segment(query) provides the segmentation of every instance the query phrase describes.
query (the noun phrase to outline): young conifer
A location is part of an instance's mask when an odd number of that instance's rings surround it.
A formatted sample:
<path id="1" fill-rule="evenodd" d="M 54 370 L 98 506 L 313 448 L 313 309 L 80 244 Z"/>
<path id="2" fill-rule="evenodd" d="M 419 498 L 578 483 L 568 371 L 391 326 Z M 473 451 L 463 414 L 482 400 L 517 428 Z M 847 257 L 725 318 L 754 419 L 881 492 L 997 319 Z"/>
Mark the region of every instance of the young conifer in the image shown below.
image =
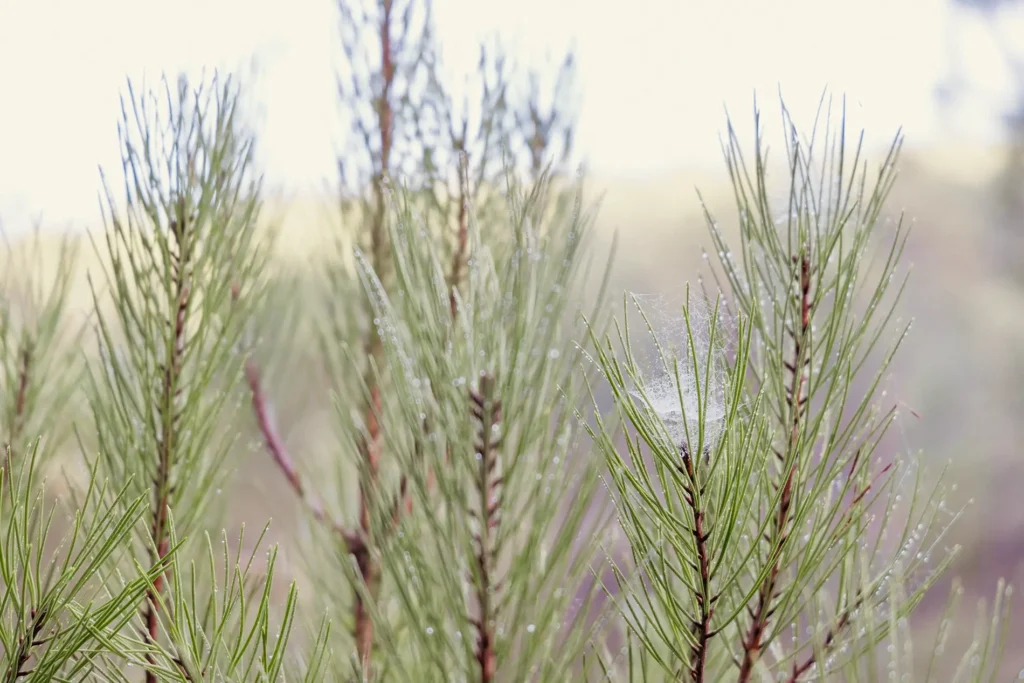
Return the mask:
<path id="1" fill-rule="evenodd" d="M 153 577 L 133 619 L 110 639 L 119 645 L 101 659 L 103 676 L 116 676 L 124 665 L 140 664 L 146 680 L 275 680 L 283 670 L 296 597 L 290 588 L 282 614 L 270 614 L 274 552 L 264 567 L 252 566 L 263 535 L 247 553 L 242 532 L 233 551 L 234 535 L 221 532 L 217 551 L 207 530 L 217 523 L 218 499 L 229 473 L 227 461 L 235 436 L 224 428 L 237 404 L 244 360 L 242 338 L 249 302 L 260 299 L 267 244 L 256 239 L 261 205 L 260 180 L 251 173 L 252 138 L 242 126 L 237 83 L 217 75 L 194 86 L 183 76 L 174 87 L 165 81 L 162 93 L 129 89 L 120 129 L 124 164 L 124 197 L 118 200 L 107 185 L 106 229 L 95 245 L 104 264 L 104 282 L 91 278 L 100 361 L 90 369 L 88 391 L 95 433 L 97 477 L 123 483 L 128 493 L 115 500 L 122 507 L 141 496 L 146 505 L 122 550 L 98 576 L 112 591 L 139 569 Z"/>
<path id="2" fill-rule="evenodd" d="M 326 558 L 311 550 L 309 573 L 333 616 L 346 622 L 353 641 L 337 647 L 351 650 L 350 664 L 358 676 L 375 679 L 389 671 L 388 656 L 375 668 L 376 632 L 407 622 L 413 615 L 380 607 L 398 600 L 393 574 L 394 530 L 424 502 L 414 489 L 420 483 L 437 496 L 448 475 L 440 469 L 455 466 L 450 443 L 441 462 L 428 464 L 422 483 L 410 467 L 422 469 L 426 456 L 405 461 L 404 410 L 403 379 L 395 376 L 386 348 L 382 301 L 406 290 L 421 317 L 411 332 L 425 352 L 443 354 L 464 335 L 460 301 L 475 270 L 473 241 L 482 239 L 500 266 L 524 248 L 519 232 L 511 229 L 504 200 L 505 172 L 516 165 L 510 155 L 528 151 L 528 191 L 518 221 L 542 221 L 552 209 L 561 209 L 564 227 L 571 223 L 564 190 L 544 178 L 547 164 L 565 162 L 571 150 L 572 117 L 566 113 L 563 93 L 571 86 L 572 60 L 563 65 L 552 106 L 542 107 L 539 83 L 524 77 L 524 99 L 509 97 L 520 75 L 498 45 L 482 44 L 474 86 L 481 102 L 456 104 L 443 75 L 443 62 L 433 31 L 430 3 L 397 0 L 339 3 L 344 60 L 337 79 L 341 103 L 352 132 L 338 160 L 343 228 L 336 256 L 325 265 L 323 281 L 317 284 L 324 307 L 312 313 L 338 414 L 337 485 L 311 484 L 308 459 L 291 456 L 272 417 L 271 400 L 261 366 L 251 363 L 247 373 L 257 423 L 269 453 L 317 521 L 316 548 L 333 547 Z M 443 427 L 417 412 L 416 438 L 446 443 Z M 486 642 L 478 656 L 482 668 L 491 669 L 493 624 L 484 623 L 472 637 Z M 446 292 L 444 317 L 426 296 L 438 286 Z M 396 221 L 404 221 L 407 244 L 395 245 Z M 337 584 L 341 572 L 352 589 Z M 499 485 L 488 479 L 486 485 L 494 493 Z M 410 317 L 391 324 L 412 325 Z M 386 434 L 391 422 L 399 434 Z M 561 312 L 564 304 L 547 303 Z"/>
<path id="3" fill-rule="evenodd" d="M 905 280 L 899 269 L 907 232 L 902 220 L 889 236 L 878 231 L 884 200 L 893 182 L 901 140 L 898 136 L 877 171 L 862 157 L 862 138 L 851 148 L 843 119 L 836 126 L 829 117 L 803 138 L 783 106 L 787 192 L 776 198 L 758 114 L 753 157 L 747 157 L 731 124 L 723 149 L 735 192 L 739 237 L 733 248 L 709 210 L 704 209 L 718 258 L 718 291 L 688 292 L 674 309 L 660 310 L 640 296 L 628 296 L 614 337 L 598 338 L 596 359 L 631 432 L 623 445 L 599 422 L 591 432 L 605 457 L 633 563 L 616 569 L 630 641 L 626 657 L 611 663 L 612 680 L 762 681 L 873 680 L 887 667 L 890 680 L 919 680 L 909 648 L 909 615 L 956 555 L 943 538 L 957 514 L 947 509 L 942 484 L 926 489 L 919 460 L 879 444 L 901 412 L 879 387 L 908 328 L 894 310 Z M 992 628 L 979 645 L 985 656 L 957 680 L 990 680 L 1006 592 L 1001 588 Z M 933 670 L 927 680 L 947 680 Z M 888 641 L 888 656 L 877 656 Z"/>

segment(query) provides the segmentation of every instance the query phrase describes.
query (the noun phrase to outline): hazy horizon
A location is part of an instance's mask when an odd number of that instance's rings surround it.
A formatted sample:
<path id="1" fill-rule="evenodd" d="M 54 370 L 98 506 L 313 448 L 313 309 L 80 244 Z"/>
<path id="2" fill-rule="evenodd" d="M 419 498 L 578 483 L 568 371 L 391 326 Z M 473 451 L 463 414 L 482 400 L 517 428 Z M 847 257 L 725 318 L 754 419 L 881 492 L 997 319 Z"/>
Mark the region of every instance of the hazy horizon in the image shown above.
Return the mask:
<path id="1" fill-rule="evenodd" d="M 999 129 L 991 109 L 1010 93 L 1011 76 L 986 37 L 985 26 L 968 11 L 955 12 L 946 0 L 831 2 L 792 0 L 785 2 L 635 0 L 627 5 L 601 0 L 493 0 L 487 4 L 456 0 L 435 0 L 435 18 L 446 62 L 453 75 L 471 70 L 478 40 L 497 29 L 524 62 L 537 64 L 547 52 L 556 56 L 575 45 L 582 101 L 576 146 L 592 171 L 604 178 L 627 178 L 720 164 L 719 137 L 726 107 L 741 126 L 748 125 L 755 90 L 770 132 L 777 132 L 779 89 L 802 127 L 808 125 L 824 90 L 847 99 L 850 126 L 868 129 L 869 143 L 889 142 L 900 125 L 911 148 L 938 144 L 985 143 L 998 139 Z M 253 94 L 260 106 L 260 164 L 270 184 L 301 193 L 333 177 L 339 114 L 332 81 L 338 55 L 336 11 L 332 0 L 295 0 L 289 4 L 260 0 L 185 0 L 169 5 L 110 0 L 88 2 L 10 0 L 0 8 L 0 90 L 10 95 L 0 118 L 0 221 L 15 232 L 40 212 L 48 223 L 92 224 L 97 218 L 98 166 L 118 171 L 118 99 L 128 76 L 154 83 L 161 73 L 256 65 L 259 74 Z M 962 57 L 954 70 L 980 95 L 946 110 L 938 106 L 934 90 L 951 72 L 948 46 L 956 42 Z M 1001 17 L 999 27 L 1024 45 L 1024 10 Z"/>

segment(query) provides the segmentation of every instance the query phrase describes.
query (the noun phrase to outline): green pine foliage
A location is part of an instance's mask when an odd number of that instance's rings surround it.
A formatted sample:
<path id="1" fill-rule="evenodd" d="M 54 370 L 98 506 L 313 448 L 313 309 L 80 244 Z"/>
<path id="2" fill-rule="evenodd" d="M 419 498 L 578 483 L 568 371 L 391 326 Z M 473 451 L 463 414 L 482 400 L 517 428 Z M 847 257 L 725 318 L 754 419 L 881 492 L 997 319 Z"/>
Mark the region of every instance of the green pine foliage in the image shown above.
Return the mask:
<path id="1" fill-rule="evenodd" d="M 800 135 L 784 107 L 788 192 L 773 203 L 762 129 L 755 113 L 756 136 L 753 158 L 748 161 L 731 125 L 724 147 L 736 199 L 740 238 L 734 252 L 714 217 L 705 209 L 718 264 L 715 290 L 686 293 L 675 311 L 629 295 L 613 337 L 593 335 L 595 358 L 614 394 L 617 409 L 631 430 L 623 445 L 599 422 L 590 431 L 607 461 L 633 563 L 615 572 L 635 650 L 617 670 L 644 681 L 651 666 L 672 680 L 875 680 L 885 668 L 899 680 L 922 680 L 907 644 L 910 612 L 951 563 L 957 549 L 945 549 L 944 536 L 958 514 L 947 509 L 942 482 L 927 489 L 918 459 L 878 447 L 901 413 L 878 388 L 909 325 L 894 316 L 905 278 L 898 270 L 906 233 L 902 220 L 884 241 L 877 233 L 882 205 L 894 178 L 900 138 L 877 170 L 846 139 L 845 120 L 813 127 L 808 138 Z M 987 653 L 966 680 L 987 680 L 1000 634 L 997 626 L 981 648 Z M 889 643 L 888 658 L 877 655 Z"/>
<path id="2" fill-rule="evenodd" d="M 494 43 L 482 49 L 477 75 L 482 115 L 452 104 L 426 5 L 404 0 L 341 3 L 346 64 L 338 88 L 354 130 L 341 159 L 337 250 L 301 272 L 284 271 L 271 260 L 275 234 L 261 228 L 265 190 L 253 167 L 254 136 L 243 124 L 240 83 L 220 76 L 128 91 L 122 109 L 123 184 L 104 181 L 105 225 L 91 234 L 101 268 L 90 273 L 93 310 L 86 327 L 71 318 L 67 302 L 77 251 L 65 242 L 56 279 L 33 270 L 6 283 L 0 327 L 4 457 L 0 469 L 0 681 L 19 681 L 838 681 L 993 681 L 998 673 L 1012 588 L 1001 583 L 967 650 L 954 662 L 944 651 L 962 591 L 956 584 L 934 643 L 911 648 L 911 616 L 955 559 L 945 535 L 959 515 L 918 459 L 882 442 L 907 412 L 883 390 L 886 373 L 909 325 L 897 319 L 906 229 L 881 230 L 884 203 L 894 180 L 901 138 L 877 167 L 830 117 L 801 132 L 783 108 L 785 177 L 773 175 L 759 119 L 751 151 L 730 126 L 722 149 L 735 191 L 737 239 L 705 210 L 715 258 L 707 283 L 700 273 L 680 274 L 681 293 L 629 294 L 611 306 L 589 237 L 595 213 L 566 169 L 574 127 L 563 100 L 571 85 L 571 56 L 548 94 Z M 228 488 L 237 470 L 240 424 L 260 441 L 254 454 L 275 464 L 280 491 L 297 497 L 306 512 L 295 534 L 306 582 L 284 574 L 264 534 L 225 529 Z M 333 407 L 326 463 L 291 450 L 274 411 L 275 389 L 300 359 L 315 358 Z M 54 504 L 42 476 L 70 439 L 88 474 Z M 84 353 L 83 328 L 93 330 L 97 354 Z"/>

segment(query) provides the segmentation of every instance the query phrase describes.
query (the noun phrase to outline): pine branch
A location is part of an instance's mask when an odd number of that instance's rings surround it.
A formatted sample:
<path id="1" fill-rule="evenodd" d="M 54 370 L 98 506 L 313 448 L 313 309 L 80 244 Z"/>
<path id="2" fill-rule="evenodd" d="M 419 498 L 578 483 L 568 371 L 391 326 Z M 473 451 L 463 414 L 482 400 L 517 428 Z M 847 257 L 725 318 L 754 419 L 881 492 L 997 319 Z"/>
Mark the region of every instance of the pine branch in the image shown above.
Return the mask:
<path id="1" fill-rule="evenodd" d="M 495 680 L 497 668 L 493 623 L 496 617 L 494 599 L 499 583 L 494 576 L 497 560 L 496 548 L 492 545 L 500 523 L 501 495 L 500 491 L 501 480 L 498 470 L 498 450 L 501 444 L 501 438 L 495 438 L 495 428 L 502 424 L 501 401 L 494 397 L 496 381 L 489 373 L 481 378 L 479 392 L 470 391 L 471 413 L 479 425 L 476 455 L 478 459 L 477 486 L 480 499 L 480 515 L 475 515 L 480 525 L 475 538 L 477 546 L 477 579 L 476 594 L 479 610 L 478 619 L 469 619 L 477 629 L 476 658 L 480 668 L 480 683 L 490 683 Z"/>
<path id="2" fill-rule="evenodd" d="M 851 605 L 844 609 L 832 627 L 826 632 L 823 643 L 822 654 L 827 653 L 833 646 L 836 639 L 848 625 L 851 619 L 851 615 L 859 609 L 866 599 L 866 594 L 861 590 Z M 787 683 L 798 683 L 800 677 L 814 666 L 818 659 L 818 654 L 812 654 L 800 663 L 795 663 Z"/>
<path id="3" fill-rule="evenodd" d="M 710 528 L 706 528 L 706 510 L 700 493 L 702 488 L 698 480 L 697 469 L 687 446 L 683 444 L 680 449 L 683 462 L 682 469 L 686 479 L 684 497 L 686 504 L 690 507 L 694 522 L 692 534 L 697 554 L 697 567 L 700 581 L 699 590 L 693 594 L 700 611 L 690 627 L 697 643 L 691 648 L 691 656 L 689 664 L 690 674 L 694 683 L 703 683 L 706 679 L 706 665 L 710 640 L 714 634 L 711 624 L 717 599 L 712 593 L 711 584 L 711 560 L 708 539 L 710 535 Z"/>
<path id="4" fill-rule="evenodd" d="M 3 677 L 4 683 L 15 683 L 18 679 L 30 677 L 34 671 L 25 668 L 32 656 L 34 649 L 43 645 L 52 637 L 56 630 L 51 631 L 50 636 L 43 636 L 42 633 L 50 614 L 44 605 L 30 610 L 31 622 L 25 625 L 24 631 L 18 636 L 17 648 L 9 659 L 10 663 Z"/>
<path id="5" fill-rule="evenodd" d="M 793 256 L 793 262 L 797 267 L 795 275 L 797 280 L 800 327 L 798 332 L 789 331 L 793 342 L 793 361 L 785 364 L 791 375 L 791 384 L 785 389 L 791 424 L 788 457 L 777 451 L 776 456 L 784 466 L 787 460 L 792 460 L 785 474 L 771 533 L 771 542 L 769 554 L 770 568 L 758 591 L 756 605 L 751 611 L 751 622 L 742 640 L 743 656 L 739 669 L 738 683 L 747 683 L 752 675 L 755 662 L 759 659 L 765 632 L 772 614 L 771 604 L 776 597 L 781 570 L 782 550 L 788 538 L 797 460 L 792 454 L 797 446 L 806 400 L 803 392 L 806 381 L 804 369 L 810 362 L 809 340 L 813 303 L 811 295 L 811 276 L 812 270 L 806 244 L 801 254 Z"/>
<path id="6" fill-rule="evenodd" d="M 38 225 L 31 236 L 20 243 L 17 252 L 9 243 L 7 261 L 1 268 L 4 296 L 0 308 L 0 363 L 5 390 L 0 465 L 10 476 L 30 446 L 30 441 L 45 433 L 43 457 L 47 457 L 59 447 L 69 427 L 64 411 L 75 398 L 81 367 L 79 342 L 83 329 L 69 327 L 69 294 L 79 255 L 78 244 L 71 236 L 62 236 L 57 247 L 56 275 L 49 283 L 41 276 L 53 251 L 53 244 L 41 236 Z"/>
<path id="7" fill-rule="evenodd" d="M 387 184 L 395 168 L 415 168 L 421 174 L 402 179 L 414 190 L 416 201 L 426 200 L 431 217 L 439 216 L 445 232 L 454 223 L 454 239 L 443 236 L 452 246 L 448 263 L 440 266 L 446 277 L 447 318 L 457 319 L 470 257 L 470 213 L 479 192 L 498 188 L 484 185 L 501 177 L 493 174 L 498 148 L 513 148 L 514 139 L 505 94 L 508 85 L 502 55 L 494 62 L 482 49 L 479 72 L 486 100 L 471 131 L 469 118 L 478 116 L 467 105 L 458 117 L 436 71 L 430 3 L 371 0 L 372 12 L 350 0 L 338 0 L 343 20 L 342 41 L 350 74 L 339 73 L 339 92 L 346 108 L 360 111 L 353 125 L 356 145 L 337 161 L 342 182 L 355 180 L 358 188 L 369 186 L 373 194 L 359 202 L 366 241 L 362 244 L 368 268 L 380 286 L 368 300 L 364 320 L 385 317 L 374 310 L 378 299 L 392 294 L 392 241 L 386 216 Z M 399 471 L 397 491 L 384 491 L 379 481 L 380 468 L 398 453 L 382 453 L 383 434 L 382 409 L 393 397 L 382 396 L 378 370 L 388 367 L 379 331 L 370 324 L 361 341 L 365 403 L 356 408 L 363 417 L 363 435 L 358 447 L 359 468 L 358 535 L 374 550 L 401 524 L 401 517 L 413 513 L 413 471 Z M 368 551 L 354 557 L 362 582 L 352 604 L 356 656 L 366 677 L 373 679 L 374 627 L 368 602 L 376 601 L 382 577 L 381 559 Z M 437 492 L 438 463 L 426 463 L 424 492 Z M 422 459 L 424 444 L 416 434 L 411 461 L 402 463 L 405 469 Z M 453 186 L 447 165 L 454 153 L 458 167 L 457 183 Z M 370 529 L 377 511 L 390 515 L 390 523 Z M 374 31 L 380 42 L 368 48 L 367 32 Z M 452 443 L 444 444 L 444 463 L 450 462 Z M 418 87 L 420 75 L 428 77 L 426 91 Z M 436 341 L 458 343 L 445 332 Z M 561 111 L 550 114 L 562 124 L 567 120 Z M 430 435 L 429 418 L 423 419 L 423 435 Z M 414 24 L 423 20 L 421 35 Z M 433 152 L 443 155 L 438 165 Z M 365 106 L 372 103 L 372 116 Z M 354 169 L 357 177 L 345 174 Z"/>
<path id="8" fill-rule="evenodd" d="M 163 383 L 157 405 L 161 431 L 157 439 L 157 466 L 153 484 L 153 500 L 151 532 L 153 546 L 150 561 L 151 567 L 161 563 L 169 550 L 167 530 L 168 514 L 172 490 L 171 472 L 178 439 L 178 428 L 181 415 L 177 405 L 181 392 L 181 379 L 185 349 L 185 326 L 191 298 L 194 243 L 193 220 L 182 196 L 178 203 L 178 213 L 169 226 L 176 249 L 172 256 L 173 289 L 177 304 L 172 320 L 167 321 L 167 327 L 172 330 L 170 342 L 171 354 L 165 362 Z M 164 583 L 164 575 L 159 575 L 154 582 L 145 607 L 146 638 L 148 643 L 156 645 L 159 633 L 159 602 Z M 157 674 L 153 668 L 146 668 L 146 683 L 157 683 Z M 150 654 L 147 659 L 155 667 L 156 659 Z"/>
<path id="9" fill-rule="evenodd" d="M 26 401 L 35 346 L 34 341 L 26 335 L 20 344 L 18 355 L 19 361 L 17 387 L 14 409 L 10 415 L 8 429 L 8 439 L 5 445 L 5 454 L 4 467 L 10 475 L 15 453 L 15 446 L 20 440 L 25 421 Z"/>
<path id="10" fill-rule="evenodd" d="M 244 370 L 243 357 L 237 353 L 244 315 L 231 309 L 231 281 L 247 282 L 262 269 L 265 252 L 254 236 L 260 210 L 260 184 L 248 174 L 252 141 L 235 120 L 240 92 L 231 80 L 216 76 L 193 89 L 185 77 L 179 78 L 176 91 L 166 83 L 166 99 L 160 102 L 152 91 L 138 98 L 129 82 L 127 102 L 122 98 L 122 151 L 126 196 L 123 205 L 112 197 L 106 179 L 105 252 L 100 254 L 113 306 L 111 311 L 92 286 L 101 363 L 90 372 L 90 405 L 96 430 L 97 450 L 105 475 L 126 480 L 147 502 L 144 523 L 133 529 L 154 577 L 134 609 L 141 619 L 140 638 L 147 648 L 139 654 L 146 681 L 158 681 L 166 664 L 164 645 L 179 653 L 195 642 L 195 632 L 183 633 L 181 623 L 196 616 L 183 606 L 178 570 L 166 561 L 176 544 L 196 541 L 193 535 L 227 474 L 223 466 L 233 443 L 230 436 L 218 437 L 230 393 L 225 387 L 236 385 Z M 126 558 L 117 554 L 109 571 L 122 571 L 116 563 Z M 190 624 L 189 628 L 202 629 L 205 623 Z"/>
<path id="11" fill-rule="evenodd" d="M 459 204 L 457 222 L 456 246 L 452 260 L 451 271 L 449 278 L 449 300 L 452 319 L 456 318 L 458 312 L 457 289 L 461 283 L 466 262 L 468 245 L 468 229 L 470 192 L 469 183 L 469 165 L 468 156 L 463 148 L 460 152 L 459 163 Z"/>
<path id="12" fill-rule="evenodd" d="M 388 258 L 386 219 L 387 208 L 384 185 L 390 171 L 395 113 L 391 95 L 396 73 L 392 40 L 393 0 L 382 0 L 379 25 L 381 74 L 380 91 L 376 95 L 377 128 L 379 133 L 379 153 L 377 170 L 372 183 L 376 205 L 370 226 L 371 264 L 378 273 L 382 273 Z M 374 375 L 374 362 L 382 356 L 382 346 L 377 331 L 371 326 L 367 332 L 364 348 L 366 358 L 365 385 L 369 387 L 369 400 L 364 409 L 367 427 L 361 450 L 366 474 L 359 487 L 359 524 L 362 535 L 369 543 L 372 536 L 371 519 L 381 454 L 381 437 L 379 419 L 381 408 L 380 388 Z M 353 618 L 357 657 L 366 675 L 370 677 L 373 640 L 373 623 L 361 591 L 356 591 Z M 354 557 L 368 596 L 375 599 L 379 589 L 380 569 L 366 547 Z"/>
<path id="13" fill-rule="evenodd" d="M 127 497 L 130 482 L 114 493 L 98 477 L 95 462 L 90 470 L 90 484 L 81 497 L 71 494 L 76 504 L 69 520 L 69 529 L 56 538 L 51 533 L 58 505 L 42 507 L 45 485 L 37 480 L 40 448 L 27 449 L 21 483 L 25 492 L 12 498 L 0 521 L 0 586 L 0 602 L 3 606 L 3 617 L 0 621 L 0 681 L 35 680 L 82 680 L 76 673 L 75 658 L 82 652 L 100 653 L 141 662 L 142 650 L 132 645 L 127 653 L 116 632 L 139 613 L 139 606 L 146 598 L 148 588 L 174 555 L 176 548 L 170 549 L 163 562 L 134 576 L 127 574 L 112 591 L 94 585 L 100 567 L 125 548 L 138 524 L 146 517 L 146 496 Z M 6 472 L 0 473 L 0 489 L 7 483 Z"/>
<path id="14" fill-rule="evenodd" d="M 854 489 L 853 497 L 836 528 L 831 534 L 837 541 L 848 532 L 854 521 L 858 519 L 856 509 L 862 506 L 864 499 L 880 478 L 892 469 L 893 463 L 886 464 L 870 482 L 861 489 Z M 833 626 L 826 632 L 822 649 L 822 654 L 827 653 L 831 650 L 836 639 L 848 625 L 853 614 L 866 602 L 867 593 L 861 589 L 852 603 L 843 610 Z M 788 683 L 798 683 L 800 677 L 814 666 L 818 658 L 818 653 L 812 653 L 802 663 L 794 664 Z M 853 478 L 863 450 L 859 449 L 854 453 L 847 475 L 848 479 Z"/>
<path id="15" fill-rule="evenodd" d="M 361 454 L 367 467 L 368 481 L 362 481 L 360 485 L 359 502 L 359 529 L 366 539 L 371 539 L 371 516 L 372 502 L 379 472 L 380 446 L 380 428 L 378 417 L 381 407 L 380 387 L 374 382 L 371 387 L 369 404 L 367 408 L 367 434 L 362 441 Z M 362 594 L 357 590 L 353 609 L 354 617 L 354 633 L 356 640 L 356 650 L 359 661 L 366 671 L 370 671 L 370 657 L 373 641 L 373 623 Z M 380 569 L 373 560 L 367 548 L 363 548 L 355 556 L 357 567 L 361 578 L 370 596 L 375 598 L 379 585 Z M 378 347 L 379 343 L 374 341 L 370 357 L 379 355 Z"/>
<path id="16" fill-rule="evenodd" d="M 263 389 L 261 373 L 255 359 L 250 357 L 246 364 L 246 377 L 250 392 L 252 405 L 259 430 L 263 438 L 268 451 L 292 488 L 318 521 L 329 525 L 340 537 L 350 553 L 360 552 L 366 543 L 358 536 L 330 517 L 321 499 L 304 484 L 297 467 L 272 419 L 269 406 L 269 400 Z"/>

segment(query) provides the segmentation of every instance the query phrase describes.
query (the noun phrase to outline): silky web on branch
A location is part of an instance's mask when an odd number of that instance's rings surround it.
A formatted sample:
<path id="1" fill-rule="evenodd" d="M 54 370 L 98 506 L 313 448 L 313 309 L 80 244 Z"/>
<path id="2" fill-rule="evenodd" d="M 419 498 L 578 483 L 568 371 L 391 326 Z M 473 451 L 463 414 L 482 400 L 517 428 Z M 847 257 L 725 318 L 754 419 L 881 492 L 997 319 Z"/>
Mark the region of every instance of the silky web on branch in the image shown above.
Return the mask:
<path id="1" fill-rule="evenodd" d="M 638 334 L 635 351 L 637 363 L 636 374 L 630 394 L 659 417 L 675 447 L 692 451 L 699 448 L 706 453 L 714 449 L 723 432 L 726 415 L 726 347 L 731 327 L 727 324 L 724 307 L 684 288 L 664 294 L 630 294 L 630 299 L 637 310 L 630 328 L 643 330 L 646 334 Z M 703 441 L 699 444 L 701 428 L 703 426 Z"/>

